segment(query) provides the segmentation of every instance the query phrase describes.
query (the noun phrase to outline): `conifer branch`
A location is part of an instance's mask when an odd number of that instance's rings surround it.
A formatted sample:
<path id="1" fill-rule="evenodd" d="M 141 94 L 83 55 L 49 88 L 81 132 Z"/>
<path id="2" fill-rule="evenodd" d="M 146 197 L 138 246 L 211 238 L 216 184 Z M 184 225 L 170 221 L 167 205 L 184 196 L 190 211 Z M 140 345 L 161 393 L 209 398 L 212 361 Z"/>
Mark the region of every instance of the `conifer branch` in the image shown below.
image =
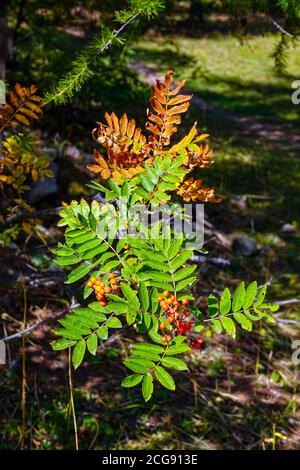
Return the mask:
<path id="1" fill-rule="evenodd" d="M 139 17 L 145 16 L 150 17 L 156 15 L 164 6 L 164 0 L 153 0 L 149 1 L 143 0 L 130 0 L 128 10 L 115 12 L 115 17 L 116 21 L 121 22 L 121 26 L 117 29 L 113 31 L 108 29 L 101 32 L 74 61 L 70 71 L 64 77 L 59 80 L 58 84 L 45 94 L 45 98 L 44 105 L 53 103 L 57 105 L 64 105 L 73 94 L 80 91 L 82 87 L 93 74 L 90 66 L 97 58 L 111 47 L 115 42 L 120 44 L 124 41 L 119 37 L 124 30 Z"/>

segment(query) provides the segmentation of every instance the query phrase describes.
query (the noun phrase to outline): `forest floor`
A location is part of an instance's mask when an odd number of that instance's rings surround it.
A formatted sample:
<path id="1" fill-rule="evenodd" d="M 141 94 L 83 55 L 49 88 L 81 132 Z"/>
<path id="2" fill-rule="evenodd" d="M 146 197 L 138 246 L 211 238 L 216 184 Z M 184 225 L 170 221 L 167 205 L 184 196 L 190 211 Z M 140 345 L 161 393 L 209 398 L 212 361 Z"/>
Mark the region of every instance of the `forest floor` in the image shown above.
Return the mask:
<path id="1" fill-rule="evenodd" d="M 269 300 L 299 300 L 300 271 L 299 244 L 300 233 L 299 210 L 300 171 L 299 110 L 291 102 L 291 84 L 299 67 L 299 48 L 291 52 L 285 75 L 276 75 L 271 53 L 275 38 L 271 35 L 249 38 L 249 44 L 242 45 L 232 35 L 197 38 L 177 35 L 161 38 L 150 31 L 145 39 L 135 46 L 129 63 L 148 77 L 147 81 L 173 67 L 176 79 L 188 78 L 187 88 L 196 94 L 184 125 L 185 130 L 197 121 L 200 129 L 210 134 L 210 143 L 214 149 L 215 163 L 204 175 L 205 181 L 225 198 L 221 205 L 206 206 L 208 260 L 199 266 L 198 282 L 194 289 L 199 305 L 203 302 L 203 291 L 236 286 L 241 279 L 269 283 Z M 300 449 L 299 369 L 292 362 L 292 341 L 299 338 L 299 328 L 291 323 L 270 323 L 260 322 L 251 336 L 241 332 L 236 341 L 220 336 L 207 337 L 205 350 L 190 354 L 188 374 L 177 373 L 177 390 L 172 394 L 158 387 L 154 401 L 145 405 L 136 391 L 119 389 L 124 373 L 122 363 L 131 340 L 130 331 L 115 335 L 96 357 L 88 361 L 74 374 L 75 398 L 81 449 Z M 45 324 L 26 339 L 26 419 L 23 427 L 20 394 L 22 383 L 22 359 L 19 339 L 10 344 L 8 351 L 9 368 L 2 367 L 0 399 L 2 411 L 0 422 L 0 448 L 66 449 L 74 447 L 69 404 L 67 354 L 51 352 L 49 325 Z M 28 287 L 13 292 L 16 310 L 23 311 L 24 298 L 30 299 L 28 322 L 49 317 L 64 299 L 67 291 L 57 285 L 62 274 L 51 266 L 49 246 L 41 253 L 44 247 L 31 246 L 16 260 L 13 250 L 6 249 L 3 256 L 13 278 L 14 269 L 21 271 L 25 279 L 34 279 Z M 1 316 L 8 335 L 22 328 L 22 315 L 15 315 L 8 304 L 7 312 Z M 300 322 L 300 303 L 282 304 L 278 317 Z M 243 236 L 243 248 L 234 249 L 234 239 Z M 248 255 L 244 253 L 250 239 L 257 247 Z M 54 239 L 59 238 L 59 231 L 52 224 L 49 228 Z M 6 286 L 1 285 L 0 292 L 4 298 Z M 147 102 L 142 90 L 141 104 Z M 133 114 L 128 104 L 128 116 Z"/>

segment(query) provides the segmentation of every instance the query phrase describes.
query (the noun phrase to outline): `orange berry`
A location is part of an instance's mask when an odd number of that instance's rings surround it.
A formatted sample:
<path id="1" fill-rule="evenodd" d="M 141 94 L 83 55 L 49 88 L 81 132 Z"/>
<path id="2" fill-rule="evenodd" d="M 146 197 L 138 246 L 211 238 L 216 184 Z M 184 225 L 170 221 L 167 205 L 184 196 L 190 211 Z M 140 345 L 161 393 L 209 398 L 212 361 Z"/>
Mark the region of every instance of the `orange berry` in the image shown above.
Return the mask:
<path id="1" fill-rule="evenodd" d="M 169 334 L 166 338 L 166 341 L 169 342 L 173 339 L 172 338 Z"/>
<path id="2" fill-rule="evenodd" d="M 169 292 L 170 291 L 166 290 L 162 292 L 164 293 L 162 294 L 164 297 L 168 297 L 169 296 Z"/>
<path id="3" fill-rule="evenodd" d="M 116 291 L 120 289 L 120 286 L 118 285 L 113 285 L 112 288 L 115 292 Z"/>
<path id="4" fill-rule="evenodd" d="M 172 315 L 170 315 L 168 319 L 168 321 L 170 324 L 174 322 L 174 316 Z"/>
<path id="5" fill-rule="evenodd" d="M 165 304 L 163 307 L 164 312 L 165 311 L 168 311 L 169 310 L 169 306 Z"/>
<path id="6" fill-rule="evenodd" d="M 183 299 L 182 302 L 183 305 L 185 306 L 189 305 L 189 300 L 187 299 Z"/>
<path id="7" fill-rule="evenodd" d="M 163 298 L 162 296 L 158 296 L 157 300 L 160 302 L 164 299 Z"/>
<path id="8" fill-rule="evenodd" d="M 163 307 L 166 305 L 166 301 L 162 300 L 161 302 L 160 300 L 160 306 Z"/>
<path id="9" fill-rule="evenodd" d="M 176 299 L 173 303 L 173 304 L 175 307 L 179 307 L 180 304 Z"/>
<path id="10" fill-rule="evenodd" d="M 167 338 L 165 336 L 161 338 L 162 343 L 163 342 L 166 342 L 167 340 Z"/>
<path id="11" fill-rule="evenodd" d="M 87 287 L 90 288 L 94 287 L 93 286 L 93 282 L 89 281 L 87 283 Z"/>
<path id="12" fill-rule="evenodd" d="M 107 294 L 111 293 L 111 289 L 112 290 L 109 286 L 107 286 L 104 288 L 104 292 Z"/>
<path id="13" fill-rule="evenodd" d="M 112 285 L 116 285 L 117 283 L 117 282 L 116 278 L 111 278 L 110 281 L 111 286 Z"/>
<path id="14" fill-rule="evenodd" d="M 109 279 L 111 279 L 115 278 L 115 274 L 113 273 L 109 273 L 108 276 Z"/>
<path id="15" fill-rule="evenodd" d="M 162 330 L 166 329 L 166 325 L 163 323 L 160 324 L 160 329 Z"/>
<path id="16" fill-rule="evenodd" d="M 107 304 L 107 302 L 105 301 L 100 301 L 100 305 L 102 306 L 106 306 Z"/>

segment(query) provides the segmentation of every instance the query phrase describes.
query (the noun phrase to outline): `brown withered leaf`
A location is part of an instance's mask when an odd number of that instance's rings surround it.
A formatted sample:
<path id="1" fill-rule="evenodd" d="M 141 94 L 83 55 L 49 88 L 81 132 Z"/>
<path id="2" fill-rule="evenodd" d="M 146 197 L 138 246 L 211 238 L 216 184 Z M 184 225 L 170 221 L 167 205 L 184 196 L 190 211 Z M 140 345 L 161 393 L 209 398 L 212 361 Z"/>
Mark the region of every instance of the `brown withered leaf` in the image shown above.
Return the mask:
<path id="1" fill-rule="evenodd" d="M 143 162 L 143 158 L 138 154 L 127 152 L 120 152 L 116 154 L 110 149 L 108 152 L 108 160 L 106 160 L 95 148 L 94 153 L 94 157 L 97 164 L 90 164 L 86 167 L 91 171 L 97 174 L 104 180 L 106 180 L 111 177 L 113 179 L 118 182 L 121 182 L 122 176 L 128 179 L 132 178 L 134 176 L 138 173 L 143 170 L 143 166 L 141 165 Z"/>
<path id="2" fill-rule="evenodd" d="M 194 202 L 199 201 L 206 202 L 212 202 L 217 203 L 221 202 L 221 198 L 215 196 L 214 188 L 202 187 L 203 180 L 190 177 L 181 183 L 177 190 L 177 194 L 182 197 L 185 202 Z"/>
<path id="3" fill-rule="evenodd" d="M 151 149 L 156 152 L 160 150 L 164 147 L 170 144 L 170 139 L 173 134 L 177 132 L 177 128 L 174 124 L 178 125 L 181 121 L 180 114 L 186 112 L 189 107 L 192 96 L 190 95 L 178 95 L 179 92 L 184 85 L 185 81 L 181 81 L 173 88 L 173 71 L 169 70 L 165 76 L 164 82 L 156 79 L 156 85 L 152 87 L 152 97 L 148 100 L 154 112 L 147 110 L 147 114 L 148 120 L 145 126 L 150 133 L 149 141 Z"/>
<path id="4" fill-rule="evenodd" d="M 93 132 L 93 138 L 106 149 L 107 157 L 105 158 L 95 151 L 95 163 L 87 167 L 105 179 L 110 177 L 119 182 L 123 177 L 131 178 L 141 171 L 147 161 L 151 166 L 156 155 L 162 158 L 167 154 L 171 154 L 174 159 L 180 154 L 185 156 L 181 167 L 191 171 L 196 167 L 201 168 L 206 168 L 212 164 L 212 153 L 207 144 L 201 143 L 209 134 L 198 134 L 196 123 L 189 132 L 176 144 L 169 147 L 171 137 L 177 132 L 177 127 L 181 122 L 181 115 L 188 110 L 192 96 L 185 94 L 181 91 L 185 83 L 185 79 L 174 85 L 172 69 L 166 72 L 164 80 L 156 80 L 156 84 L 151 89 L 152 95 L 149 101 L 151 108 L 147 110 L 147 121 L 145 126 L 150 134 L 148 141 L 133 118 L 129 120 L 125 113 L 119 119 L 115 113 L 105 113 L 105 123 L 98 122 L 98 126 Z M 204 201 L 219 202 L 220 198 L 216 197 L 213 189 L 202 186 L 202 181 L 190 178 L 179 185 L 177 194 L 181 195 L 185 201 Z"/>
<path id="5" fill-rule="evenodd" d="M 15 90 L 10 92 L 7 98 L 7 102 L 0 110 L 0 132 L 10 126 L 16 127 L 21 124 L 28 126 L 30 125 L 30 119 L 38 120 L 42 112 L 41 105 L 43 101 L 36 93 L 37 90 L 36 86 L 24 87 L 17 83 L 15 86 Z"/>
<path id="6" fill-rule="evenodd" d="M 201 168 L 207 168 L 213 164 L 215 162 L 212 160 L 213 152 L 208 148 L 210 147 L 206 144 L 205 146 L 199 146 L 195 144 L 193 147 L 193 151 L 188 149 L 188 161 L 187 168 L 188 166 L 191 170 L 196 167 Z"/>
<path id="7" fill-rule="evenodd" d="M 91 171 L 95 173 L 100 174 L 101 178 L 105 180 L 109 178 L 111 176 L 111 172 L 110 170 L 107 162 L 101 154 L 95 149 L 94 152 L 94 158 L 97 163 L 98 164 L 91 164 L 87 165 L 87 168 Z"/>

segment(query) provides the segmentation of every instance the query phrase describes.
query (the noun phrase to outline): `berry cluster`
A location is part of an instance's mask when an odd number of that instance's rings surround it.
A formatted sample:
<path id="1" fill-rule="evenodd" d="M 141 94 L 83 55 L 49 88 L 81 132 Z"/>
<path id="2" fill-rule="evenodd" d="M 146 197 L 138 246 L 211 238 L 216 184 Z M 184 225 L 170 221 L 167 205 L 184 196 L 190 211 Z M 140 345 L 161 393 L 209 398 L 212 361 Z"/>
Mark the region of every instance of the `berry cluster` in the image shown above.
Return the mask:
<path id="1" fill-rule="evenodd" d="M 189 314 L 189 310 L 185 309 L 181 309 L 182 306 L 187 306 L 189 303 L 188 299 L 185 299 L 179 302 L 174 295 L 170 295 L 169 291 L 165 291 L 158 298 L 160 305 L 164 312 L 164 316 L 169 324 L 172 325 L 172 328 L 167 330 L 171 332 L 170 334 L 166 333 L 167 327 L 166 323 L 162 322 L 159 327 L 164 334 L 162 338 L 162 342 L 170 342 L 174 336 L 186 333 L 192 327 L 191 323 L 182 320 Z"/>
<path id="2" fill-rule="evenodd" d="M 203 339 L 199 338 L 197 339 L 195 340 L 197 341 L 193 341 L 193 339 L 190 343 L 190 345 L 192 348 L 201 349 L 201 348 L 203 344 Z"/>
<path id="3" fill-rule="evenodd" d="M 187 316 L 191 313 L 187 307 L 189 304 L 189 300 L 184 298 L 181 302 L 177 300 L 175 295 L 170 295 L 169 291 L 164 291 L 158 298 L 160 306 L 164 312 L 164 317 L 171 326 L 171 328 L 167 328 L 167 324 L 165 322 L 161 322 L 160 329 L 163 333 L 162 342 L 170 342 L 175 336 L 180 335 L 184 335 L 192 329 L 192 323 L 187 320 Z M 203 341 L 202 339 L 197 339 L 189 341 L 192 348 L 200 349 Z"/>
<path id="4" fill-rule="evenodd" d="M 87 287 L 94 289 L 97 300 L 99 300 L 101 306 L 106 306 L 108 302 L 106 295 L 111 293 L 113 291 L 118 291 L 120 288 L 118 282 L 114 273 L 110 273 L 106 278 L 99 278 L 93 277 L 87 282 Z"/>

